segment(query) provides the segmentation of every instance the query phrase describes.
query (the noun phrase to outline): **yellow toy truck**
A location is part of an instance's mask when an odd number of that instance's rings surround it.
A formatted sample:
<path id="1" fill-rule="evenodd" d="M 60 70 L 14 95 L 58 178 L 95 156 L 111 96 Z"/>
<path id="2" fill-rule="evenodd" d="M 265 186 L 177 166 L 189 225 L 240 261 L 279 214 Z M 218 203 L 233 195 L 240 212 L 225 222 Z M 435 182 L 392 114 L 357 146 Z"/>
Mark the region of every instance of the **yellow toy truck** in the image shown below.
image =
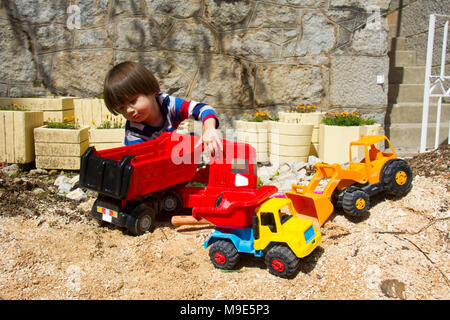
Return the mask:
<path id="1" fill-rule="evenodd" d="M 297 273 L 300 259 L 310 254 L 321 242 L 321 235 L 312 222 L 295 216 L 295 212 L 288 198 L 270 198 L 260 205 L 253 217 L 253 226 L 241 229 L 222 229 L 216 228 L 204 244 L 205 249 L 210 246 L 209 257 L 216 268 L 229 270 L 235 267 L 243 253 L 248 253 L 258 257 L 265 256 L 265 261 L 270 273 L 283 278 L 291 278 Z"/>
<path id="2" fill-rule="evenodd" d="M 412 184 L 412 170 L 406 161 L 398 158 L 392 145 L 386 136 L 381 135 L 363 136 L 359 140 L 350 143 L 349 158 L 349 166 L 344 170 L 339 164 L 331 164 L 317 163 L 315 175 L 307 186 L 292 185 L 292 191 L 286 193 L 286 197 L 290 199 L 296 212 L 305 215 L 317 218 L 321 227 L 332 213 L 335 207 L 341 207 L 345 213 L 354 216 L 360 216 L 366 212 L 370 203 L 370 196 L 382 192 L 398 196 L 402 196 L 409 192 Z M 352 162 L 352 147 L 364 149 L 364 158 L 359 162 Z M 387 142 L 392 152 L 381 152 L 375 144 Z M 315 191 L 320 181 L 325 178 L 330 178 L 323 191 Z"/>

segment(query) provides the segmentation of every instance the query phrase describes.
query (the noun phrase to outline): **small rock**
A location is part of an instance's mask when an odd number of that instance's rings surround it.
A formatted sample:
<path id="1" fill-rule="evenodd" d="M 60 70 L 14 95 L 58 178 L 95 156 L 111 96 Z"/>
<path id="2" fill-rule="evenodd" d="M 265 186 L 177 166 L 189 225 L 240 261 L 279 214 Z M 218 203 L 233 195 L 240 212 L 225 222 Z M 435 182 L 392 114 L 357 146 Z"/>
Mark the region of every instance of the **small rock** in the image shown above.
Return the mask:
<path id="1" fill-rule="evenodd" d="M 404 300 L 406 299 L 405 294 L 405 284 L 401 282 L 396 279 L 389 279 L 381 282 L 380 287 L 383 293 L 388 297 L 392 298 L 396 298 Z"/>
<path id="2" fill-rule="evenodd" d="M 278 169 L 278 173 L 281 175 L 283 174 L 291 171 L 291 167 L 286 163 L 284 163 L 280 165 Z"/>
<path id="3" fill-rule="evenodd" d="M 44 197 L 46 193 L 44 189 L 40 188 L 36 188 L 32 190 L 32 193 L 41 198 L 43 198 Z"/>
<path id="4" fill-rule="evenodd" d="M 307 174 L 306 169 L 302 168 L 304 169 L 302 169 L 296 174 L 297 178 L 298 181 L 302 181 L 306 180 Z"/>
<path id="5" fill-rule="evenodd" d="M 22 184 L 24 181 L 20 178 L 14 178 L 13 181 L 14 184 Z"/>
<path id="6" fill-rule="evenodd" d="M 57 177 L 54 183 L 54 185 L 58 187 L 58 193 L 64 195 L 68 193 L 72 190 L 73 186 L 71 182 L 70 183 L 71 179 L 63 175 L 58 177 Z"/>
<path id="7" fill-rule="evenodd" d="M 83 200 L 87 198 L 87 196 L 81 188 L 78 188 L 74 190 L 68 193 L 67 193 L 66 197 L 73 200 L 77 200 L 78 201 Z"/>
<path id="8" fill-rule="evenodd" d="M 308 163 L 302 162 L 295 160 L 291 163 L 291 165 L 292 171 L 296 172 L 304 168 L 308 165 Z"/>
<path id="9" fill-rule="evenodd" d="M 70 180 L 71 179 L 63 175 L 60 176 L 58 176 L 55 180 L 54 185 L 56 186 L 60 186 L 60 184 L 64 182 L 68 183 Z"/>
<path id="10" fill-rule="evenodd" d="M 38 168 L 37 169 L 33 169 L 29 171 L 29 175 L 33 176 L 36 175 L 46 175 L 48 174 L 47 170 Z"/>
<path id="11" fill-rule="evenodd" d="M 88 200 L 81 203 L 77 206 L 77 209 L 85 213 L 89 213 L 91 210 L 94 202 L 93 199 L 88 199 Z"/>
<path id="12" fill-rule="evenodd" d="M 269 181 L 275 174 L 276 170 L 277 169 L 272 166 L 266 166 L 258 168 L 258 176 L 263 182 L 265 181 Z"/>
<path id="13" fill-rule="evenodd" d="M 314 165 L 319 162 L 321 162 L 321 159 L 312 155 L 311 154 L 308 158 L 308 164 Z"/>
<path id="14" fill-rule="evenodd" d="M 16 164 L 12 164 L 3 168 L 2 171 L 5 174 L 10 177 L 16 177 L 19 173 L 20 170 L 18 165 Z"/>
<path id="15" fill-rule="evenodd" d="M 77 175 L 75 176 L 69 180 L 69 182 L 72 186 L 72 190 L 79 182 L 79 175 Z"/>
<path id="16" fill-rule="evenodd" d="M 297 176 L 295 174 L 291 173 L 292 174 L 286 174 L 281 177 L 283 178 L 280 178 L 280 192 L 284 192 L 292 190 L 292 184 L 298 184 Z"/>

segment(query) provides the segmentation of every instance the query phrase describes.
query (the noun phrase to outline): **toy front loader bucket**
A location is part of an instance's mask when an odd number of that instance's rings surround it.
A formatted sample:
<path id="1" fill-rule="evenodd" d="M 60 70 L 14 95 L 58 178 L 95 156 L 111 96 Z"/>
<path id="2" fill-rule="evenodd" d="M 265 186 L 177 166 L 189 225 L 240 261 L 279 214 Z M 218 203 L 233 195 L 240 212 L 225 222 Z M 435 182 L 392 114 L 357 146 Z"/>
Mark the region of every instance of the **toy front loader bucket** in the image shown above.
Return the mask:
<path id="1" fill-rule="evenodd" d="M 294 210 L 299 214 L 309 216 L 318 220 L 320 226 L 322 226 L 332 213 L 334 209 L 334 207 L 330 200 L 325 196 L 321 194 L 305 194 L 289 192 L 286 192 L 286 197 L 290 199 L 292 203 Z"/>

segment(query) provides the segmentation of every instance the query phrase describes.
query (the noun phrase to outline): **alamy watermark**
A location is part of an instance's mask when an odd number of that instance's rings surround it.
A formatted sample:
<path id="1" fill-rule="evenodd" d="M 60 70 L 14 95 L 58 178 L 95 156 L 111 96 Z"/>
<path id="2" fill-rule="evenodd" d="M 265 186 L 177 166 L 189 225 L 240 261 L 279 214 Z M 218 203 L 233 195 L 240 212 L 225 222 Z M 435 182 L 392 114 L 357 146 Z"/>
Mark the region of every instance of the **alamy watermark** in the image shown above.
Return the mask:
<path id="1" fill-rule="evenodd" d="M 68 18 L 67 19 L 66 25 L 69 30 L 78 29 L 82 28 L 81 27 L 81 11 L 79 6 L 77 5 L 69 5 L 67 9 Z"/>

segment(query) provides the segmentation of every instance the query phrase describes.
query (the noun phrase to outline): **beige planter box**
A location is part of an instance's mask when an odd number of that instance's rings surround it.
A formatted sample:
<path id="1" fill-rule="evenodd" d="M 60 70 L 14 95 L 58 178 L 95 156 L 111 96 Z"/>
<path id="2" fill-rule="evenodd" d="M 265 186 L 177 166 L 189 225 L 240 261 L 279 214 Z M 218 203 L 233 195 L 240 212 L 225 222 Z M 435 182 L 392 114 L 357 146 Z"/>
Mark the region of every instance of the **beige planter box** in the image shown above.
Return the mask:
<path id="1" fill-rule="evenodd" d="M 122 146 L 122 143 L 124 139 L 125 133 L 125 128 L 117 128 L 115 129 L 89 129 L 89 145 L 94 147 L 98 150 L 108 149 Z"/>
<path id="2" fill-rule="evenodd" d="M 203 126 L 202 122 L 193 120 L 194 119 L 187 119 L 183 121 L 182 121 L 180 125 L 178 127 L 175 132 L 181 134 L 189 134 L 194 133 L 199 136 L 201 136 L 203 132 Z"/>
<path id="3" fill-rule="evenodd" d="M 311 124 L 291 123 L 277 122 L 271 121 L 269 126 L 270 130 L 269 138 L 270 150 L 270 160 L 272 164 L 279 164 L 283 162 L 291 162 L 295 160 L 299 161 L 306 162 L 310 152 L 310 149 L 313 125 Z"/>
<path id="4" fill-rule="evenodd" d="M 39 127 L 43 125 L 43 111 L 0 111 L 0 161 L 10 163 L 28 163 L 34 161 L 35 157 L 34 146 L 34 137 L 33 132 L 34 128 Z"/>
<path id="5" fill-rule="evenodd" d="M 42 111 L 44 121 L 48 121 L 49 119 L 53 121 L 62 122 L 66 118 L 71 122 L 74 115 L 74 97 L 53 97 L 31 98 L 4 98 L 0 98 L 0 105 L 6 106 L 7 105 L 17 104 L 22 107 L 28 110 L 33 111 Z"/>
<path id="6" fill-rule="evenodd" d="M 297 113 L 299 112 L 279 112 L 279 117 L 281 122 L 294 123 L 309 124 L 313 124 L 313 130 L 311 140 L 310 155 L 318 156 L 319 152 L 319 127 L 322 120 L 326 112 Z"/>
<path id="7" fill-rule="evenodd" d="M 36 164 L 36 168 L 49 169 L 80 170 L 80 157 L 89 146 L 89 126 L 83 126 L 78 129 L 54 129 L 42 127 L 36 128 L 34 129 Z"/>
<path id="8" fill-rule="evenodd" d="M 235 121 L 236 129 L 237 141 L 247 143 L 254 147 L 256 150 L 256 158 L 257 162 L 265 162 L 269 161 L 268 143 L 269 121 L 257 122 L 252 122 L 240 120 Z"/>
<path id="9" fill-rule="evenodd" d="M 381 126 L 378 124 L 366 126 L 351 126 L 347 127 L 343 126 L 332 126 L 321 124 L 320 129 L 319 157 L 323 163 L 336 163 L 341 164 L 349 162 L 349 145 L 351 141 L 358 140 L 361 136 L 361 134 L 368 135 L 375 135 L 380 134 Z M 352 150 L 352 157 L 360 159 L 364 158 L 364 152 L 362 148 Z"/>
<path id="10" fill-rule="evenodd" d="M 103 121 L 109 120 L 113 122 L 117 121 L 125 124 L 126 120 L 122 115 L 113 116 L 104 103 L 104 99 L 97 99 L 99 98 L 86 99 L 78 98 L 74 100 L 74 109 L 75 115 L 80 125 L 91 126 L 89 127 L 94 128 L 100 125 Z"/>

